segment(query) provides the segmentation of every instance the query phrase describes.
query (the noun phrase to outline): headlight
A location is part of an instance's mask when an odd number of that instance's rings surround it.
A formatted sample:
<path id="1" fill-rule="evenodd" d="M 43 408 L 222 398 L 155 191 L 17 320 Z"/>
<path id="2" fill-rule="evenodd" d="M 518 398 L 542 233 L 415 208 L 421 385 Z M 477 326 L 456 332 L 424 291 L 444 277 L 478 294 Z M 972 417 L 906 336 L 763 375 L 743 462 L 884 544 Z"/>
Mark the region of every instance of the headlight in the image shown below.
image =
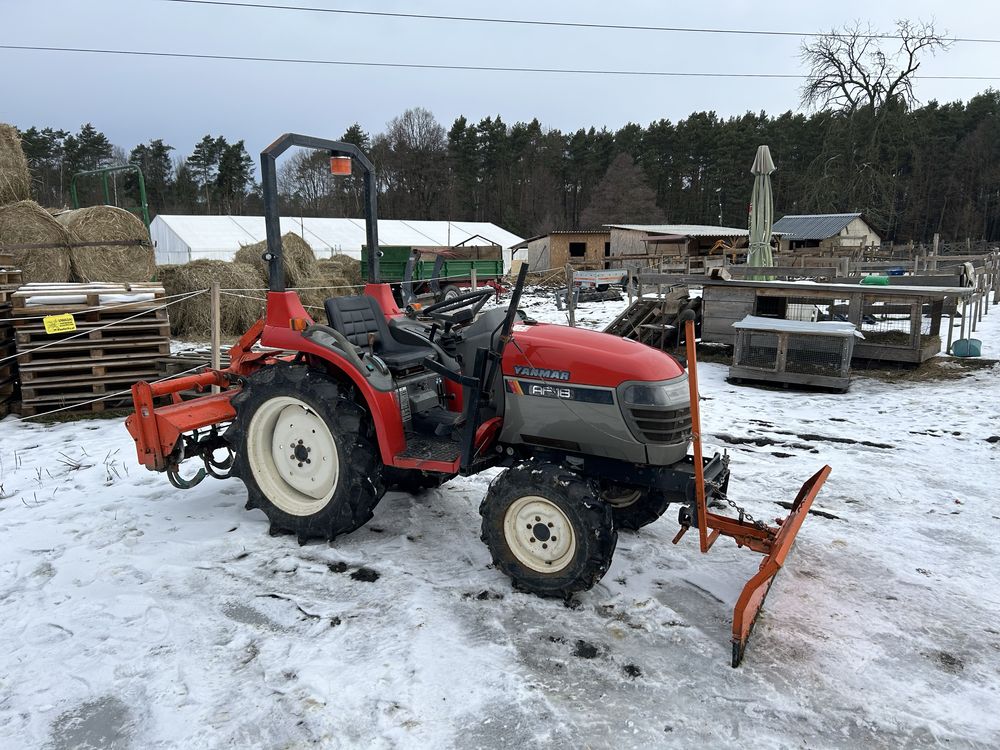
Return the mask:
<path id="1" fill-rule="evenodd" d="M 669 381 L 658 383 L 633 383 L 626 386 L 622 395 L 622 399 L 627 405 L 640 406 L 675 407 L 681 404 L 687 404 L 689 397 L 688 375 L 684 375 Z"/>

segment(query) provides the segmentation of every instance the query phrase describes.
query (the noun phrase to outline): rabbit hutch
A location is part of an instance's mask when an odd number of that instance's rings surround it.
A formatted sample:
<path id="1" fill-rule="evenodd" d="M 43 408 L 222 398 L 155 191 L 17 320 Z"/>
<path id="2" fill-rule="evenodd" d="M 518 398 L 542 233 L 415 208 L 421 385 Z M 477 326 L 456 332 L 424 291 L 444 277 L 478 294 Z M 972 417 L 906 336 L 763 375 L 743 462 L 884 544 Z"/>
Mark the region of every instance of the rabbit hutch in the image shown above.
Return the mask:
<path id="1" fill-rule="evenodd" d="M 703 315 L 702 340 L 707 343 L 736 344 L 738 329 L 733 325 L 748 316 L 805 322 L 836 321 L 851 323 L 865 337 L 854 342 L 853 359 L 919 364 L 942 351 L 941 331 L 942 315 L 946 300 L 957 300 L 969 297 L 974 291 L 971 287 L 887 286 L 802 282 L 758 281 L 733 281 L 706 279 L 703 283 Z"/>

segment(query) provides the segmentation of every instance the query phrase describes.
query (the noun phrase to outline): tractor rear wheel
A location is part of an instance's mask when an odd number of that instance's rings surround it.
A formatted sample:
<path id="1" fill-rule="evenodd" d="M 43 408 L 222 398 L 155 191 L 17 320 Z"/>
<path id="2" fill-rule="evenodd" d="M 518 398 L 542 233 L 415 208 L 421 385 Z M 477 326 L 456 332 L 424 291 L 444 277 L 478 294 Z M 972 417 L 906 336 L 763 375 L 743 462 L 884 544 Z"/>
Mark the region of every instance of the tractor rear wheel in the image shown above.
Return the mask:
<path id="1" fill-rule="evenodd" d="M 611 506 L 616 529 L 636 530 L 655 521 L 663 515 L 673 499 L 665 493 L 652 491 L 648 489 L 608 483 L 602 483 L 600 497 Z"/>
<path id="2" fill-rule="evenodd" d="M 310 539 L 332 540 L 336 536 L 356 530 L 373 516 L 372 510 L 384 494 L 379 456 L 369 436 L 371 430 L 366 411 L 347 396 L 338 383 L 324 373 L 301 365 L 269 365 L 251 376 L 232 402 L 237 414 L 225 437 L 235 452 L 232 474 L 242 479 L 248 491 L 247 509 L 260 508 L 271 522 L 271 533 L 289 532 L 295 534 L 302 545 Z"/>
<path id="3" fill-rule="evenodd" d="M 610 506 L 599 499 L 596 484 L 559 465 L 529 462 L 506 470 L 493 481 L 480 508 L 482 519 L 482 540 L 490 550 L 495 566 L 511 578 L 515 588 L 540 595 L 567 598 L 574 593 L 590 589 L 606 572 L 610 566 L 617 539 Z"/>

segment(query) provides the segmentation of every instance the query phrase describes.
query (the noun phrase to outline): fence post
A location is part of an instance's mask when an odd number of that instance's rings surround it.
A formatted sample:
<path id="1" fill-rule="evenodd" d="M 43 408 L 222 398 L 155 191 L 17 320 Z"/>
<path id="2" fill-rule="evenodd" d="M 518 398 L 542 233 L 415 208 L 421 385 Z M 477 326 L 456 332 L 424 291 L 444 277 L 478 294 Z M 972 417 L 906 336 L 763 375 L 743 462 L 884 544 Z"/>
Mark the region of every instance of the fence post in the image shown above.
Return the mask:
<path id="1" fill-rule="evenodd" d="M 211 335 L 211 367 L 216 370 L 221 369 L 221 301 L 220 284 L 218 280 L 212 282 L 210 290 L 210 305 L 211 311 L 210 315 Z M 219 386 L 212 386 L 212 393 L 219 393 Z"/>
<path id="2" fill-rule="evenodd" d="M 958 308 L 959 300 L 955 298 L 954 303 L 954 307 L 950 309 L 948 316 L 948 322 L 947 341 L 945 353 L 951 355 L 954 326 L 954 316 Z M 941 302 L 943 306 L 947 303 L 947 298 Z"/>
<path id="3" fill-rule="evenodd" d="M 568 319 L 570 327 L 575 327 L 575 293 L 573 279 L 574 274 L 572 266 L 568 262 L 565 267 L 567 286 L 567 297 Z"/>
<path id="4" fill-rule="evenodd" d="M 478 288 L 477 281 L 477 270 L 474 265 L 471 269 L 470 277 L 471 285 L 471 290 L 475 292 Z"/>
<path id="5" fill-rule="evenodd" d="M 633 269 L 627 269 L 626 286 L 626 291 L 628 299 L 628 303 L 630 307 L 633 303 Z"/>
<path id="6" fill-rule="evenodd" d="M 938 264 L 938 256 L 940 237 L 939 233 L 935 233 L 933 236 L 933 241 L 932 258 L 930 270 L 936 272 Z"/>

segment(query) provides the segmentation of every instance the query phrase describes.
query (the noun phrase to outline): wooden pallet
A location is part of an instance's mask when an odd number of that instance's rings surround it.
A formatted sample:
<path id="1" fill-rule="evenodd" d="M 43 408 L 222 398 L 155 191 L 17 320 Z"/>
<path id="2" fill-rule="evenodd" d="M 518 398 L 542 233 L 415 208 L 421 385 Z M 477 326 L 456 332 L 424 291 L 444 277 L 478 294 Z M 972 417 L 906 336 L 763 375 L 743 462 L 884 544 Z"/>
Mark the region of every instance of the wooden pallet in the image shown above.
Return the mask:
<path id="1" fill-rule="evenodd" d="M 89 376 L 75 377 L 71 379 L 58 377 L 22 384 L 22 401 L 26 403 L 53 400 L 83 400 L 107 394 L 128 391 L 134 383 L 143 380 L 154 380 L 158 377 L 154 367 L 143 369 L 138 369 L 99 376 Z"/>
<path id="2" fill-rule="evenodd" d="M 135 382 L 158 378 L 157 359 L 169 354 L 169 319 L 163 305 L 164 289 L 159 284 L 30 284 L 20 287 L 11 297 L 11 333 L 16 344 L 20 373 L 22 414 L 35 416 L 54 409 L 97 413 L 117 405 L 129 405 L 128 391 Z M 46 333 L 43 316 L 73 314 L 76 327 L 75 331 L 53 334 Z M 152 297 L 138 301 L 120 301 L 107 295 L 128 295 L 137 293 Z M 121 393 L 107 401 L 80 403 L 104 396 Z"/>
<path id="3" fill-rule="evenodd" d="M 0 265 L 0 286 L 6 287 L 13 286 L 21 287 L 23 276 L 21 270 L 17 270 L 10 268 L 6 268 Z"/>

